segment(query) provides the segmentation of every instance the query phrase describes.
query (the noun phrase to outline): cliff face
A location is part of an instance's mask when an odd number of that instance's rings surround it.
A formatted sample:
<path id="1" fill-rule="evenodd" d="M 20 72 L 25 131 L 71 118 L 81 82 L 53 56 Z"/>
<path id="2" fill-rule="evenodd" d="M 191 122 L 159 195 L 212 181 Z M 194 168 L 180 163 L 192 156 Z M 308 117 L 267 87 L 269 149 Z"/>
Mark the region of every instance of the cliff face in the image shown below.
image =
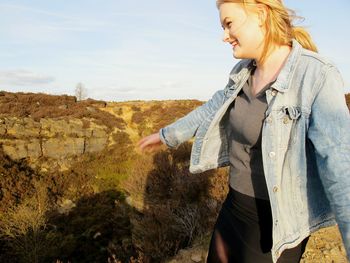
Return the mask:
<path id="1" fill-rule="evenodd" d="M 48 161 L 49 160 L 60 163 L 60 169 L 64 170 L 68 168 L 64 163 L 67 158 L 76 156 L 84 153 L 100 151 L 108 145 L 109 137 L 106 126 L 99 125 L 91 121 L 84 119 L 61 119 L 43 118 L 38 121 L 28 118 L 2 117 L 0 120 L 0 143 L 2 143 L 5 153 L 14 159 L 28 158 L 32 164 L 36 162 L 40 159 Z"/>
<path id="2" fill-rule="evenodd" d="M 104 110 L 107 104 L 106 102 L 89 99 L 82 101 L 77 101 L 75 97 L 64 95 L 60 96 L 37 93 L 13 93 L 4 91 L 0 91 L 0 142 L 5 153 L 15 160 L 26 158 L 31 166 L 43 170 L 53 169 L 64 170 L 68 169 L 72 159 L 82 154 L 100 151 L 108 145 L 112 134 L 116 130 L 121 130 L 125 129 L 126 124 L 123 119 Z"/>

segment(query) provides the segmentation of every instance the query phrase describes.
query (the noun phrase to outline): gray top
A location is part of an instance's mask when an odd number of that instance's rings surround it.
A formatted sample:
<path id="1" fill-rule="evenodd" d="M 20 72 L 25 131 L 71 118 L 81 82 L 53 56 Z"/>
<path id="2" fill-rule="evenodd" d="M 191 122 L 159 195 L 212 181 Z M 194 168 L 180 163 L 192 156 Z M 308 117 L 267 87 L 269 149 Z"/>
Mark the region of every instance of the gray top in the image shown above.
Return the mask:
<path id="1" fill-rule="evenodd" d="M 251 75 L 236 98 L 228 109 L 228 113 L 225 126 L 228 138 L 230 158 L 230 168 L 229 183 L 232 188 L 244 194 L 257 198 L 269 200 L 263 167 L 261 148 L 261 134 L 263 121 L 265 117 L 265 112 L 267 108 L 267 104 L 265 92 L 271 86 L 273 82 L 268 84 L 255 96 L 252 95 L 250 90 L 252 73 L 254 73 L 254 68 Z"/>

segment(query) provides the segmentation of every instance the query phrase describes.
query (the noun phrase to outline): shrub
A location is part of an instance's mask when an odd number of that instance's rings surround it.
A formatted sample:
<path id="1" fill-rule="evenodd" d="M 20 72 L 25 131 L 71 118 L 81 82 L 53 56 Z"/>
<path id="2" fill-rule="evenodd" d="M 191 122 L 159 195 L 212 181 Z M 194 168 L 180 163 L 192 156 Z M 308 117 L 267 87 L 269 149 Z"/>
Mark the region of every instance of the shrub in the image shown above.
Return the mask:
<path id="1" fill-rule="evenodd" d="M 131 119 L 131 122 L 136 124 L 140 124 L 145 120 L 145 116 L 142 112 L 138 111 L 139 112 L 134 112 Z"/>
<path id="2" fill-rule="evenodd" d="M 82 197 L 76 201 L 76 206 L 68 214 L 60 214 L 56 213 L 52 214 L 48 224 L 54 225 L 56 229 L 55 235 L 55 239 L 59 241 L 53 248 L 56 252 L 52 259 L 58 259 L 65 262 L 69 261 L 74 262 L 107 262 L 107 258 L 118 252 L 117 257 L 125 263 L 131 256 L 135 256 L 135 252 L 130 237 L 131 226 L 128 216 L 129 210 L 128 206 L 124 203 L 123 193 L 114 190 L 110 190 Z M 53 262 L 51 260 L 46 262 Z"/>
<path id="3" fill-rule="evenodd" d="M 132 107 L 131 105 L 131 109 L 134 111 L 141 111 L 141 108 L 137 106 L 133 105 Z"/>
<path id="4" fill-rule="evenodd" d="M 8 208 L 5 213 L 0 214 L 0 220 L 1 224 L 0 233 L 2 237 L 7 241 L 9 250 L 8 253 L 14 255 L 21 262 L 35 262 L 33 263 L 41 262 L 46 257 L 47 249 L 52 241 L 49 234 L 46 230 L 47 226 L 47 220 L 45 215 L 49 208 L 49 202 L 47 192 L 46 185 L 37 181 L 34 183 L 35 187 L 35 194 L 31 197 L 23 200 L 19 205 Z"/>
<path id="5" fill-rule="evenodd" d="M 34 185 L 33 183 L 35 179 L 39 179 L 40 177 L 39 173 L 30 167 L 25 159 L 13 160 L 6 154 L 4 152 L 1 143 L 0 146 L 0 214 L 5 211 L 8 207 L 12 207 L 18 205 L 23 199 L 33 195 L 35 191 Z"/>
<path id="6" fill-rule="evenodd" d="M 145 260 L 149 262 L 159 262 L 163 259 L 175 255 L 180 249 L 192 244 L 193 240 L 202 236 L 212 227 L 218 213 L 217 209 L 208 209 L 207 202 L 209 195 L 209 190 L 211 182 L 218 183 L 213 179 L 215 174 L 212 170 L 201 174 L 189 174 L 189 161 L 191 144 L 187 142 L 182 144 L 176 149 L 171 149 L 161 150 L 155 153 L 144 156 L 137 157 L 131 175 L 122 185 L 127 191 L 131 198 L 133 206 L 137 208 L 137 212 L 131 214 L 133 244 L 144 253 Z M 226 184 L 226 180 L 220 182 Z"/>

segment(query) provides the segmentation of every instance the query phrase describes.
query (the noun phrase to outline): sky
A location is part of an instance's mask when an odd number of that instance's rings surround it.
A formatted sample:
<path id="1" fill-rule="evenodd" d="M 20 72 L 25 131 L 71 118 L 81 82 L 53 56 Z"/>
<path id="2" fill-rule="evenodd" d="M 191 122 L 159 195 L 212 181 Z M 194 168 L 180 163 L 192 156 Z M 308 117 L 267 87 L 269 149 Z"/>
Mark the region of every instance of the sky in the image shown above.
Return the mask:
<path id="1" fill-rule="evenodd" d="M 100 100 L 112 101 L 187 99 L 208 100 L 216 91 L 225 87 L 231 69 L 239 61 L 233 58 L 231 46 L 222 41 L 223 32 L 214 0 L 178 0 L 174 1 L 162 0 L 134 1 L 108 0 L 73 0 L 69 1 L 55 0 L 21 0 L 0 0 L 0 89 L 12 92 L 27 92 L 74 95 L 77 84 L 82 82 L 87 92 L 87 97 Z M 312 36 L 321 54 L 334 62 L 342 74 L 346 86 L 344 93 L 350 92 L 350 58 L 348 49 L 350 45 L 350 33 L 348 27 L 350 23 L 350 0 L 325 1 L 313 0 L 284 0 L 285 5 L 294 10 L 305 20 L 296 21 L 295 25 L 305 26 Z"/>

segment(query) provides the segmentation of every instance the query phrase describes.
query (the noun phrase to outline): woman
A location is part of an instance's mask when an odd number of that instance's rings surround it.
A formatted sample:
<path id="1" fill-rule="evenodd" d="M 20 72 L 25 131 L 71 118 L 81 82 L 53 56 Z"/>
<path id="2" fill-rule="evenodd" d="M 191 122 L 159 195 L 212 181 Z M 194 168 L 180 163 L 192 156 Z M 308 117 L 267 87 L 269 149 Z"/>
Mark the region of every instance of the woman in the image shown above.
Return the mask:
<path id="1" fill-rule="evenodd" d="M 310 234 L 321 228 L 338 224 L 347 253 L 350 254 L 350 119 L 343 92 L 343 82 L 337 67 L 319 55 L 308 33 L 302 28 L 292 26 L 293 13 L 285 7 L 280 0 L 218 0 L 217 4 L 224 33 L 224 41 L 232 45 L 234 58 L 241 59 L 232 69 L 227 86 L 222 90 L 218 90 L 209 101 L 175 122 L 140 140 L 138 144 L 141 150 L 155 147 L 163 143 L 170 147 L 174 147 L 195 136 L 191 154 L 190 171 L 196 173 L 223 166 L 230 166 L 229 192 L 220 212 L 212 234 L 207 262 L 292 262 L 299 262 Z"/>

